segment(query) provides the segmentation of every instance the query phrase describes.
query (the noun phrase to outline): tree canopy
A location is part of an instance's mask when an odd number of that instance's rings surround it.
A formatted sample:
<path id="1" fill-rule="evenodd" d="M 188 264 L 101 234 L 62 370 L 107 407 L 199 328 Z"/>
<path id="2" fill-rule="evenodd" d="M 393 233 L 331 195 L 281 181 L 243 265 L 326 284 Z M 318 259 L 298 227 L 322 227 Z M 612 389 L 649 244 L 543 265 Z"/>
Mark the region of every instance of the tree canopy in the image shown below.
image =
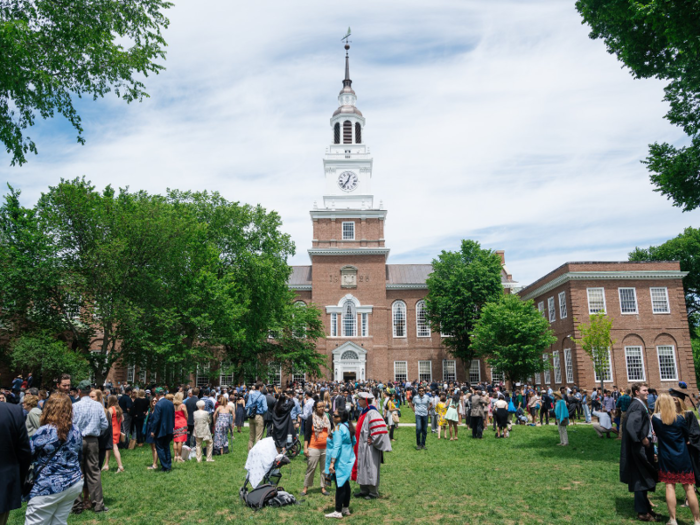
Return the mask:
<path id="1" fill-rule="evenodd" d="M 3 307 L 0 314 L 11 338 L 45 330 L 69 341 L 73 349 L 86 356 L 98 383 L 115 363 L 135 365 L 169 378 L 181 377 L 198 369 L 215 370 L 221 361 L 236 363 L 236 373 L 244 373 L 244 363 L 264 364 L 267 359 L 303 371 L 318 372 L 322 360 L 315 351 L 315 341 L 322 333 L 318 309 L 311 307 L 302 312 L 291 311 L 293 294 L 286 285 L 290 270 L 286 259 L 295 252 L 291 239 L 280 231 L 281 221 L 277 213 L 224 200 L 218 193 L 169 191 L 165 196 L 107 188 L 100 192 L 82 178 L 51 186 L 32 209 L 20 206 L 20 193 L 12 188 L 0 210 L 0 264 L 3 268 L 0 289 Z M 287 339 L 270 347 L 267 335 L 271 328 L 305 333 L 298 343 Z"/>
<path id="2" fill-rule="evenodd" d="M 169 22 L 163 13 L 173 4 L 164 0 L 131 0 L 127 2 L 115 0 L 0 0 L 0 138 L 11 158 L 11 165 L 26 163 L 28 152 L 38 153 L 36 146 L 25 130 L 34 125 L 37 115 L 45 119 L 58 113 L 66 118 L 77 131 L 77 142 L 84 143 L 81 119 L 74 105 L 74 97 L 91 96 L 94 100 L 112 91 L 118 96 L 129 102 L 147 97 L 144 84 L 140 78 L 165 69 L 157 60 L 165 58 L 165 41 L 160 31 L 168 27 Z"/>
<path id="3" fill-rule="evenodd" d="M 452 252 L 443 251 L 432 263 L 433 270 L 427 280 L 428 292 L 426 299 L 426 315 L 434 332 L 450 335 L 443 340 L 449 352 L 466 363 L 470 363 L 474 354 L 471 344 L 471 336 L 482 309 L 486 303 L 497 300 L 503 293 L 501 279 L 502 265 L 500 256 L 493 251 L 481 248 L 478 242 L 470 240 L 462 240 L 460 251 Z"/>
<path id="4" fill-rule="evenodd" d="M 500 298 L 487 304 L 482 308 L 480 317 L 475 325 L 472 340 L 472 346 L 475 354 L 486 358 L 489 366 L 505 375 L 506 379 L 512 382 L 523 381 L 535 374 L 545 370 L 546 364 L 542 357 L 544 351 L 557 341 L 552 333 L 549 322 L 535 307 L 533 300 L 523 301 L 516 295 L 502 294 Z"/>
<path id="5" fill-rule="evenodd" d="M 656 189 L 686 211 L 700 207 L 700 3 L 694 0 L 577 0 L 576 7 L 585 22 L 591 27 L 590 38 L 603 39 L 609 53 L 614 54 L 630 69 L 635 78 L 656 78 L 669 81 L 665 88 L 665 100 L 671 106 L 665 118 L 682 129 L 689 137 L 689 144 L 680 148 L 667 143 L 649 145 L 649 154 L 645 161 Z"/>
<path id="6" fill-rule="evenodd" d="M 611 332 L 613 323 L 612 319 L 607 316 L 605 312 L 601 312 L 596 314 L 590 314 L 589 323 L 580 323 L 577 328 L 581 335 L 581 339 L 573 339 L 576 343 L 581 345 L 582 349 L 590 356 L 593 362 L 595 371 L 601 383 L 601 389 L 604 389 L 605 372 L 610 368 L 609 354 L 609 350 L 615 342 L 611 338 Z"/>

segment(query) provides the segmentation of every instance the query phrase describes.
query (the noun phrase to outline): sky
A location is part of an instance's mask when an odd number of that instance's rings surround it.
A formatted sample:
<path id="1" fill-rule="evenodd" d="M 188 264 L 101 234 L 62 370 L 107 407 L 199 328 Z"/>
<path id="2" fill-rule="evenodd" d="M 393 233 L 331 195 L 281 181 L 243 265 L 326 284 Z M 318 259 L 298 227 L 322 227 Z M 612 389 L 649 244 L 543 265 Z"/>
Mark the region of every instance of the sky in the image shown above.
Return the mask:
<path id="1" fill-rule="evenodd" d="M 523 287 L 567 261 L 625 261 L 631 249 L 659 244 L 697 223 L 700 212 L 683 213 L 653 189 L 643 163 L 650 142 L 685 143 L 682 131 L 664 120 L 663 84 L 655 80 L 635 80 L 600 40 L 591 41 L 572 0 L 425 0 L 331 2 L 314 0 L 244 2 L 239 0 L 178 1 L 167 13 L 171 23 L 164 34 L 168 45 L 164 73 L 144 79 L 151 98 L 129 105 L 112 95 L 96 100 L 78 100 L 86 145 L 76 144 L 76 131 L 61 117 L 39 122 L 29 132 L 40 152 L 22 167 L 10 165 L 10 155 L 0 153 L 0 182 L 22 190 L 23 205 L 32 206 L 43 192 L 63 179 L 84 176 L 99 188 L 110 185 L 163 194 L 167 189 L 219 191 L 228 200 L 260 205 L 279 213 L 298 250 L 289 264 L 309 264 L 312 228 L 309 212 L 324 190 L 323 153 L 332 140 L 330 122 L 344 74 L 343 34 L 351 27 L 350 72 L 359 107 L 366 119 L 364 138 L 374 157 L 372 189 L 388 211 L 385 233 L 390 263 L 429 263 L 443 251 L 458 250 L 462 239 L 475 239 L 487 248 L 505 250 L 507 268 Z"/>

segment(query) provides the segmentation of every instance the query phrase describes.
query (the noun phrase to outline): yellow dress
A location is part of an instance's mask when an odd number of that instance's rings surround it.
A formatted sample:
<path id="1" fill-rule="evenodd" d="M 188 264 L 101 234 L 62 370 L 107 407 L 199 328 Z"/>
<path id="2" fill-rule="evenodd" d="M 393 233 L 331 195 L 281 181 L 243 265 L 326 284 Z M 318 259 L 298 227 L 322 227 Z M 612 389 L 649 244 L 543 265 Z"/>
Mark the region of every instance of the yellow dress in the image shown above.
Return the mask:
<path id="1" fill-rule="evenodd" d="M 438 426 L 447 426 L 448 424 L 444 417 L 447 411 L 447 407 L 444 402 L 440 401 L 436 406 L 436 413 L 438 416 Z"/>

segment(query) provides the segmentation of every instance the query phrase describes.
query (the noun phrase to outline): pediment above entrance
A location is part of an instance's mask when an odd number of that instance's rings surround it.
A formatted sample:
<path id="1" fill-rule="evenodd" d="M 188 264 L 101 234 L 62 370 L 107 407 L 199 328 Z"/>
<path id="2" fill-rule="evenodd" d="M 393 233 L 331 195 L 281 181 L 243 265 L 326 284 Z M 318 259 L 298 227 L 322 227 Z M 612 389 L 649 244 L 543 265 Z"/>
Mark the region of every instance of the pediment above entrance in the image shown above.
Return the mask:
<path id="1" fill-rule="evenodd" d="M 358 360 L 363 362 L 366 360 L 367 350 L 355 343 L 349 341 L 335 348 L 332 352 L 334 360 L 347 360 L 347 352 L 353 352 L 356 356 L 353 360 Z M 343 355 L 346 354 L 346 357 Z"/>

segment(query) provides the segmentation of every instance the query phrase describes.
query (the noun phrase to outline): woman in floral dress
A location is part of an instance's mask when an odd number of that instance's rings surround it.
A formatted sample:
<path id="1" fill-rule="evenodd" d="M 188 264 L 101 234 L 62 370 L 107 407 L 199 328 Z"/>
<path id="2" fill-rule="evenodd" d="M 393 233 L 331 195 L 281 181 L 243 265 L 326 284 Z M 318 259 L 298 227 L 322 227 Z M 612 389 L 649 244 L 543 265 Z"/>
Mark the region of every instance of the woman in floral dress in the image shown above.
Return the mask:
<path id="1" fill-rule="evenodd" d="M 445 419 L 446 410 L 447 412 L 446 398 L 445 394 L 440 394 L 440 400 L 437 404 L 435 409 L 438 420 L 438 434 L 437 438 L 440 439 L 442 430 L 445 429 L 445 437 L 447 437 L 447 427 L 448 423 Z"/>
<path id="2" fill-rule="evenodd" d="M 218 400 L 218 406 L 214 414 L 214 421 L 215 429 L 213 445 L 214 449 L 214 455 L 229 454 L 229 440 L 228 436 L 229 430 L 233 436 L 234 426 L 234 420 L 232 411 L 227 402 L 225 396 L 221 395 Z"/>

